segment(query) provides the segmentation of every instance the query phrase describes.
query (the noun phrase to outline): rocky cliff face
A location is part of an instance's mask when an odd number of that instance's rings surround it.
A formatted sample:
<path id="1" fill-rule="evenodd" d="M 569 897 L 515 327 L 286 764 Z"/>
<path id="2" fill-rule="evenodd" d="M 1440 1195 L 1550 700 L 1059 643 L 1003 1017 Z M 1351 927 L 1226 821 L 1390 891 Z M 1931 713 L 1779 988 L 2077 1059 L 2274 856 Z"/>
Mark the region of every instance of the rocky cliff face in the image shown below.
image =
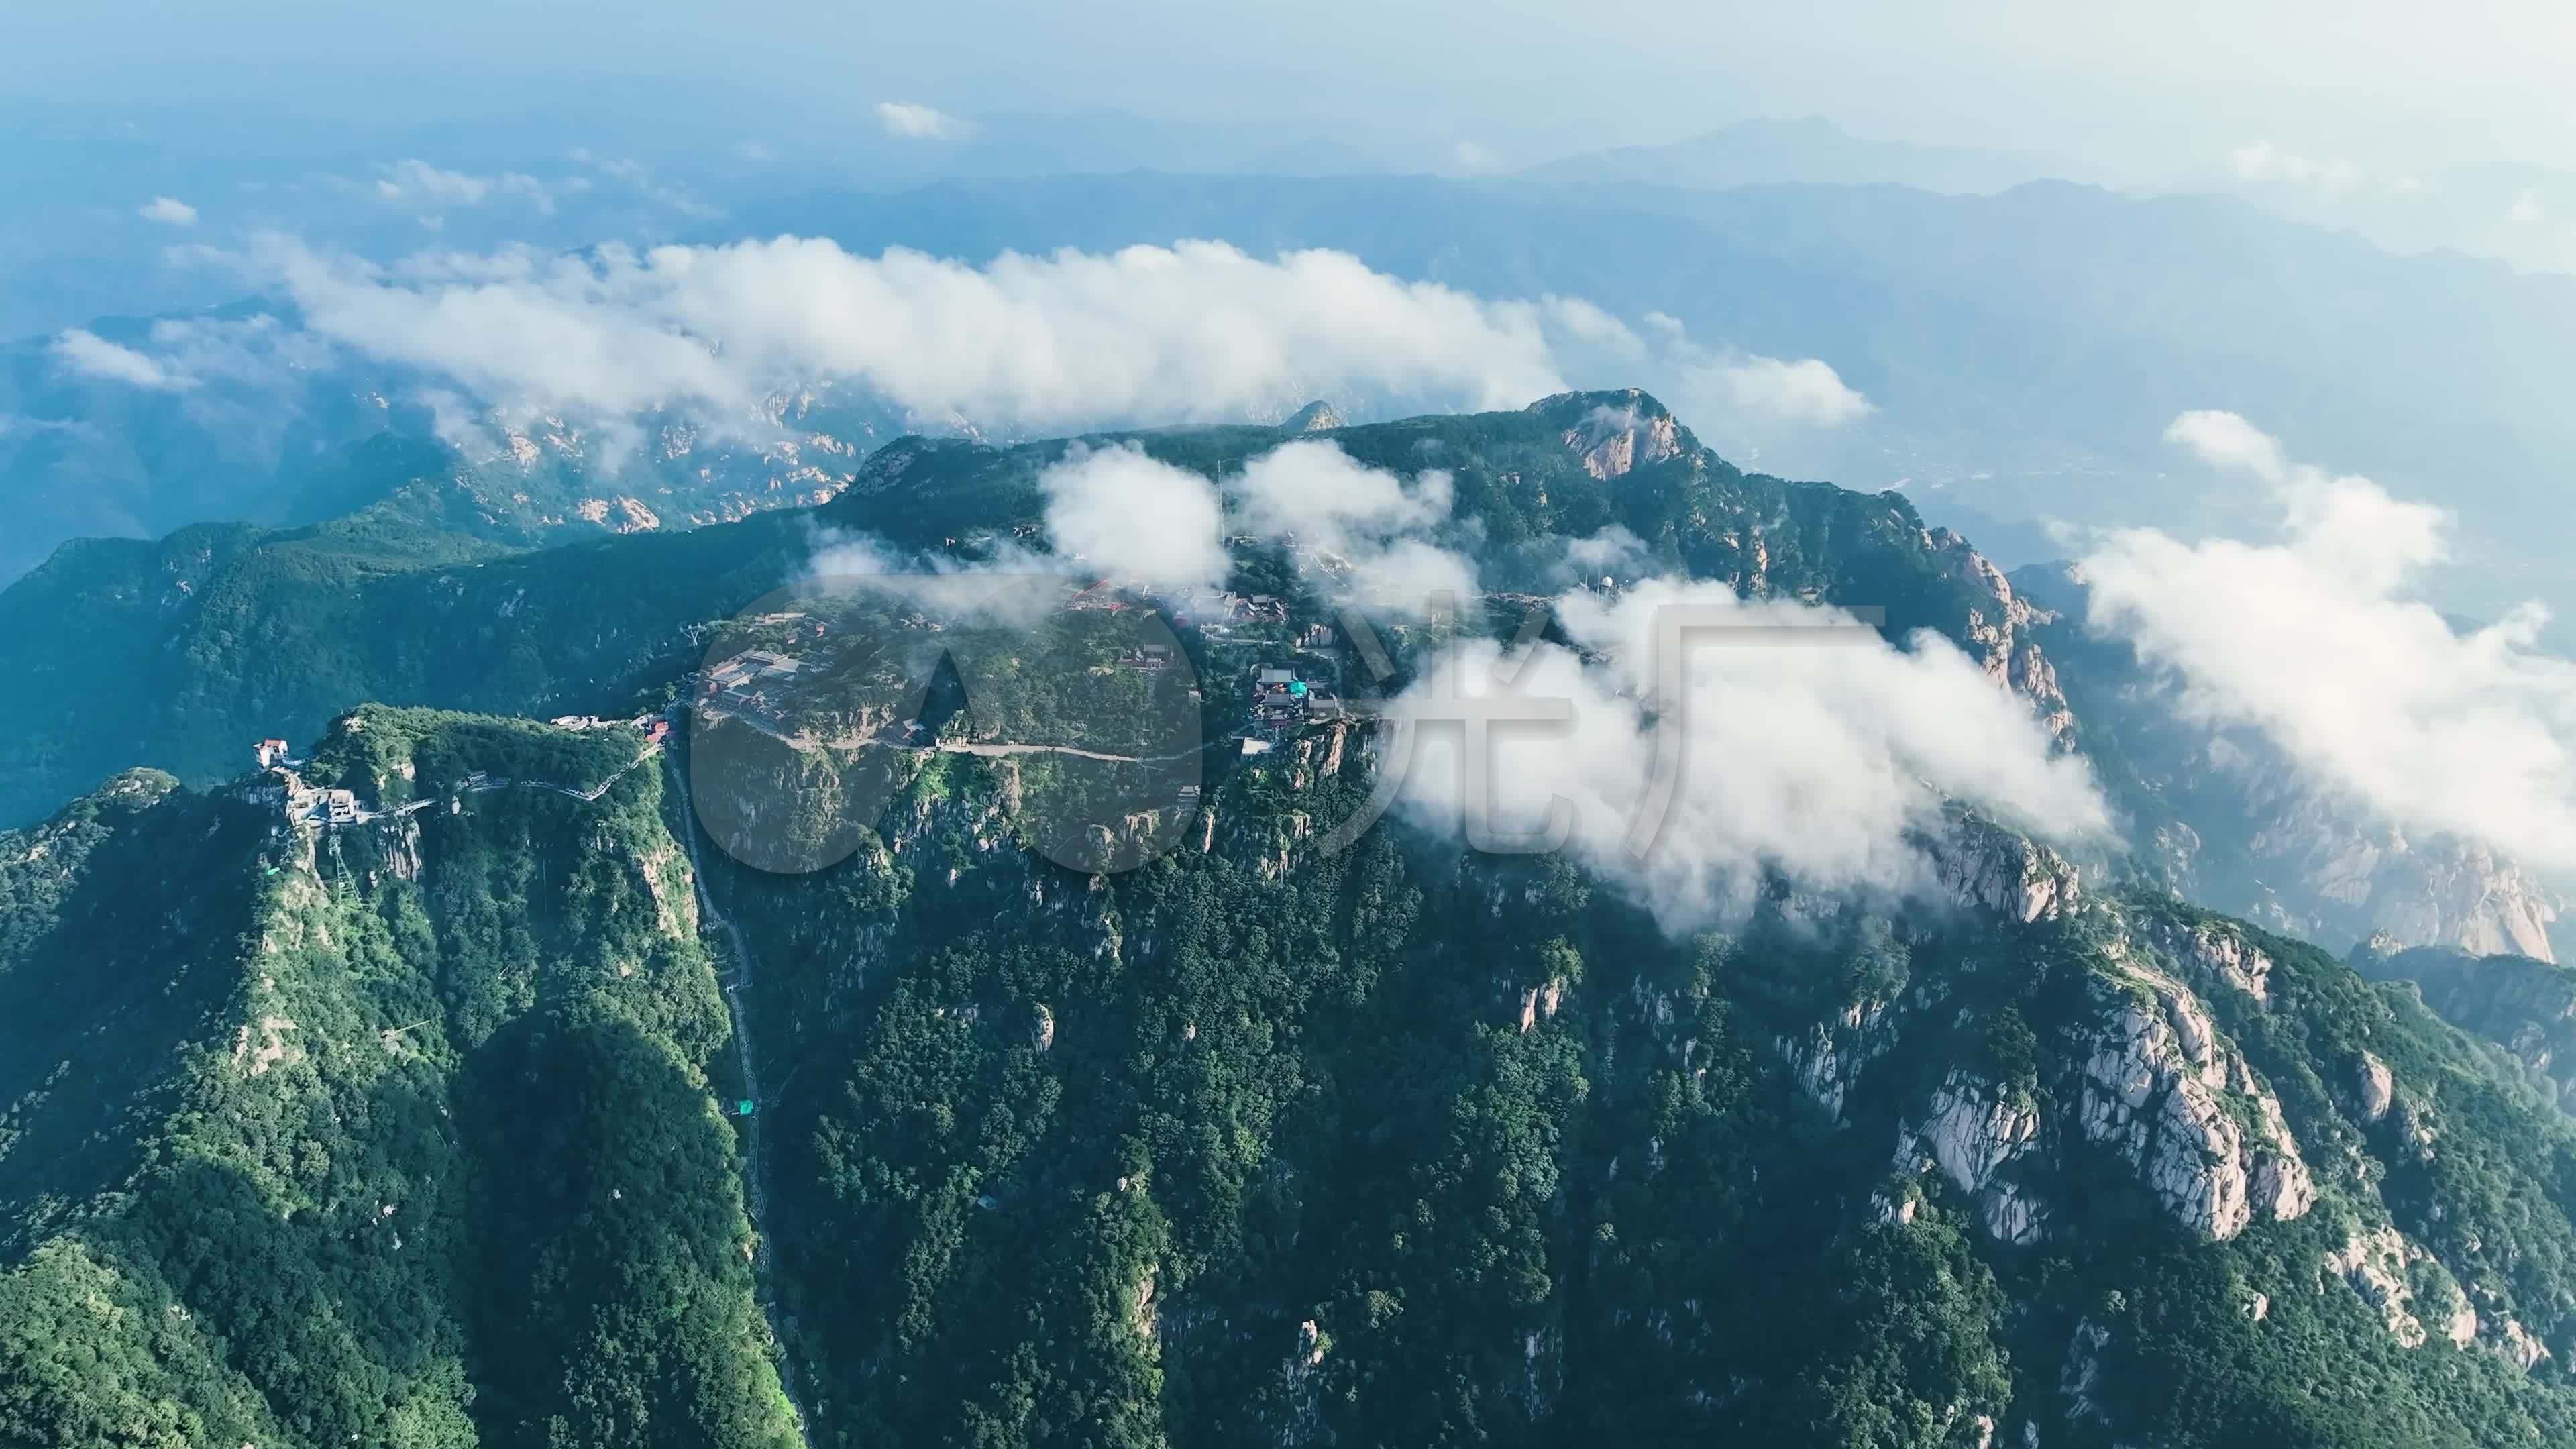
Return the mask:
<path id="1" fill-rule="evenodd" d="M 2276 1098 L 2233 1047 L 2222 1040 L 2209 1014 L 2186 986 L 2152 965 L 2136 964 L 2125 975 L 2101 980 L 2107 1018 L 2084 1065 L 2079 1109 L 2082 1132 L 2093 1143 L 2109 1146 L 2133 1167 L 2160 1204 L 2190 1231 L 2220 1240 L 2234 1238 L 2255 1220 L 2287 1221 L 2305 1214 L 2315 1202 L 2316 1188 Z"/>
<path id="2" fill-rule="evenodd" d="M 1651 404 L 1639 390 L 1631 389 L 1622 394 L 1566 395 L 1532 404 L 1533 411 L 1559 409 L 1571 401 L 1589 406 L 1580 419 L 1561 433 L 1563 443 L 1577 455 L 1586 473 L 1598 480 L 1623 478 L 1639 467 L 1677 457 L 1684 449 L 1681 426 L 1669 412 Z"/>
<path id="3" fill-rule="evenodd" d="M 2318 902 L 2309 919 L 2289 924 L 2330 943 L 2347 934 L 2386 934 L 2407 945 L 2447 946 L 2475 954 L 2516 954 L 2554 961 L 2553 932 L 2566 903 L 2518 865 L 2483 843 L 2448 834 L 2417 836 L 2302 787 L 2282 761 L 2240 745 L 2226 755 L 2226 773 L 2244 784 L 2249 816 L 2258 824 L 2250 840 L 2251 855 L 2269 872 L 2303 886 Z"/>
<path id="4" fill-rule="evenodd" d="M 1969 609 L 1964 630 L 1972 651 L 1990 679 L 2031 701 L 2051 735 L 2063 745 L 2073 746 L 2078 723 L 2051 662 L 2041 648 L 2036 634 L 2044 626 L 2057 622 L 2057 616 L 2018 595 L 2006 575 L 1951 529 L 1924 530 L 1924 545 L 1940 560 L 1953 577 L 1975 589 L 1980 599 Z"/>

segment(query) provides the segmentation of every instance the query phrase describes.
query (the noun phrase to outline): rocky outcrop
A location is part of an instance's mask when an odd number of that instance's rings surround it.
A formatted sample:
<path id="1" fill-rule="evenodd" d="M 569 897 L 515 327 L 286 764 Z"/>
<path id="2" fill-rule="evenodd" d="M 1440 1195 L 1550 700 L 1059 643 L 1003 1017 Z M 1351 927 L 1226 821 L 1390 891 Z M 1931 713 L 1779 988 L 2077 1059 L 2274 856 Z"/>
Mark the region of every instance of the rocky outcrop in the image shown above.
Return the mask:
<path id="1" fill-rule="evenodd" d="M 2053 851 L 2016 834 L 1975 822 L 1963 822 L 1944 838 L 1932 842 L 1930 850 L 1941 890 L 1959 905 L 1996 914 L 2026 924 L 2072 909 L 2081 895 L 2077 870 Z"/>
<path id="2" fill-rule="evenodd" d="M 2516 954 L 2554 962 L 2552 932 L 2567 904 L 2517 864 L 2481 842 L 2450 834 L 2414 835 L 2303 787 L 2286 765 L 2259 753 L 2239 771 L 2260 776 L 2252 796 L 2263 823 L 2251 840 L 2256 859 L 2278 864 L 2323 901 L 2311 934 L 2331 936 L 2337 924 L 2352 936 L 2383 932 L 2404 946 L 2442 945 L 2478 954 Z"/>
<path id="3" fill-rule="evenodd" d="M 2062 745 L 2073 745 L 2077 723 L 2053 665 L 2042 652 L 2034 636 L 2038 626 L 2053 622 L 2056 616 L 2018 596 L 2005 574 L 1950 528 L 1924 530 L 1922 544 L 1942 562 L 1951 576 L 1975 589 L 1987 601 L 1969 609 L 1964 629 L 1970 651 L 1990 680 L 2030 701 L 2044 728 Z"/>
<path id="4" fill-rule="evenodd" d="M 2375 1124 L 2385 1118 L 2394 1100 L 2394 1085 L 2390 1068 L 2375 1055 L 2364 1052 L 2357 1068 L 2357 1086 L 2360 1110 L 2365 1121 Z"/>
<path id="5" fill-rule="evenodd" d="M 2438 945 L 2484 954 L 2513 953 L 2553 960 L 2552 933 L 2568 904 L 2517 864 L 2480 842 L 2448 833 L 2414 834 L 2350 799 L 2316 787 L 2297 763 L 2260 737 L 2234 732 L 2205 737 L 2173 769 L 2203 802 L 2227 802 L 2226 819 L 2204 804 L 2193 837 L 2242 841 L 2256 879 L 2194 880 L 2199 862 L 2186 856 L 2173 877 L 2187 891 L 2254 912 L 2246 888 L 2262 893 L 2280 930 L 2336 945 L 2381 933 L 2402 947 Z"/>
<path id="6" fill-rule="evenodd" d="M 2207 982 L 2222 983 L 2266 1005 L 2270 1002 L 2270 978 L 2275 965 L 2269 956 L 2233 929 L 2206 923 L 2166 933 L 2160 943 L 2188 973 Z"/>
<path id="7" fill-rule="evenodd" d="M 1316 400 L 1308 403 L 1279 424 L 1280 431 L 1293 434 L 1304 434 L 1334 430 L 1346 425 L 1342 416 L 1326 401 Z"/>
<path id="8" fill-rule="evenodd" d="M 1801 1036 L 1778 1038 L 1773 1045 L 1807 1095 L 1830 1116 L 1840 1122 L 1847 1096 L 1863 1071 L 1892 1044 L 1893 1033 L 1884 1027 L 1887 1003 L 1871 1001 L 1851 1004 L 1833 1021 L 1818 1023 Z"/>
<path id="9" fill-rule="evenodd" d="M 2397 853 L 2377 872 L 2367 905 L 2373 926 L 2410 942 L 2451 945 L 2479 954 L 2515 954 L 2555 962 L 2552 934 L 2567 905 L 2514 862 L 2500 857 L 2487 845 L 2446 834 Z"/>
<path id="10" fill-rule="evenodd" d="M 2042 1126 L 2037 1106 L 1965 1072 L 1954 1070 L 1934 1093 L 1922 1128 L 1908 1132 L 1900 1142 L 1899 1166 L 1920 1169 L 1928 1163 L 1976 1205 L 1980 1225 L 1991 1238 L 2017 1246 L 2037 1241 L 2042 1234 L 2044 1214 L 2039 1204 L 2007 1169 L 2034 1151 Z"/>
<path id="11" fill-rule="evenodd" d="M 2339 1277 L 2377 1313 L 2391 1335 L 2404 1347 L 2420 1347 L 2430 1340 L 2427 1329 L 2415 1312 L 2414 1294 L 2409 1279 L 2409 1265 L 2426 1255 L 2393 1227 L 2383 1226 L 2374 1230 L 2352 1232 L 2342 1247 L 2324 1255 L 2325 1270 Z M 2474 1335 L 2474 1317 L 2471 1313 L 2471 1331 Z"/>
<path id="12" fill-rule="evenodd" d="M 2548 1347 L 2532 1334 L 2518 1320 L 2508 1317 L 2502 1320 L 2494 1335 L 2493 1347 L 2527 1373 L 2552 1356 Z"/>
<path id="13" fill-rule="evenodd" d="M 1639 467 L 1676 457 L 1683 451 L 1680 424 L 1667 410 L 1646 406 L 1643 394 L 1631 388 L 1624 395 L 1626 406 L 1600 405 L 1561 435 L 1564 443 L 1578 455 L 1587 473 L 1602 480 L 1622 477 Z M 1533 411 L 1548 408 L 1560 400 L 1548 399 L 1532 405 Z"/>
<path id="14" fill-rule="evenodd" d="M 2316 1187 L 2274 1096 L 2255 1077 L 2243 1057 L 2220 1037 L 2205 1009 L 2187 988 L 2163 974 L 2139 968 L 2121 979 L 2096 978 L 2114 994 L 2091 1056 L 2083 1063 L 2079 1121 L 2085 1138 L 2123 1154 L 2159 1203 L 2185 1227 L 2208 1238 L 2229 1240 L 2257 1219 L 2288 1220 L 2302 1216 L 2316 1200 Z"/>

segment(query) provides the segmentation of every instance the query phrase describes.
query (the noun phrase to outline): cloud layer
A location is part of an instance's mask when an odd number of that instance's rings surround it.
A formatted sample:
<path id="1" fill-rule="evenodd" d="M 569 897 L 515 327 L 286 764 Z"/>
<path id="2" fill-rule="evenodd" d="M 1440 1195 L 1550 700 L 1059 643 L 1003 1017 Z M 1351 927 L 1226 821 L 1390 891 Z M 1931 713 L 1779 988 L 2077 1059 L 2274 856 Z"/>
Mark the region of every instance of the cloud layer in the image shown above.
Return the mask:
<path id="1" fill-rule="evenodd" d="M 260 255 L 317 332 L 375 358 L 445 374 L 486 399 L 553 412 L 628 415 L 666 405 L 748 416 L 767 392 L 828 377 L 850 380 L 921 418 L 1036 429 L 1125 420 L 1217 420 L 1280 412 L 1314 395 L 1387 395 L 1431 406 L 1514 407 L 1564 385 L 1550 353 L 1547 309 L 1531 303 L 1490 302 L 1435 284 L 1401 282 L 1340 253 L 1306 250 L 1263 261 L 1218 242 L 1000 258 L 981 268 L 898 249 L 876 257 L 852 255 L 829 241 L 782 238 L 712 247 L 604 248 L 584 259 L 523 253 L 434 258 L 391 270 L 273 240 Z"/>
<path id="2" fill-rule="evenodd" d="M 1478 812 L 1500 836 L 1532 834 L 1554 809 L 1569 827 L 1564 846 L 1646 903 L 1670 930 L 1741 917 L 1774 877 L 1802 890 L 1900 896 L 1936 893 L 1927 839 L 1942 828 L 1943 800 L 1959 800 L 2044 834 L 2083 838 L 2107 832 L 2108 812 L 2084 762 L 2055 752 L 2024 701 L 1997 687 L 1965 656 L 1936 635 L 1918 635 L 1901 651 L 1840 612 L 1789 602 L 1743 602 L 1722 586 L 1653 580 L 1611 601 L 1578 591 L 1559 600 L 1559 616 L 1582 654 L 1542 642 L 1513 662 L 1487 640 L 1456 645 L 1446 664 L 1400 698 L 1393 713 L 1419 727 L 1422 753 L 1406 779 L 1405 805 L 1421 820 L 1474 834 Z M 1482 786 L 1461 770 L 1462 731 L 1439 721 L 1455 713 L 1443 695 L 1569 701 L 1571 725 L 1500 726 Z M 1659 631 L 1686 617 L 1692 624 L 1677 693 L 1658 695 Z M 1680 763 L 1662 826 L 1637 848 L 1632 835 L 1650 815 L 1659 758 Z"/>
<path id="3" fill-rule="evenodd" d="M 2196 412 L 2179 417 L 2166 436 L 2208 464 L 2257 479 L 2272 489 L 2284 517 L 2280 541 L 2260 544 L 2220 539 L 2190 544 L 2151 529 L 2115 533 L 2081 563 L 2094 628 L 2127 636 L 2145 662 L 2174 670 L 2194 717 L 2258 729 L 2317 783 L 2410 828 L 2468 834 L 2543 868 L 2576 869 L 2576 667 L 2536 647 L 2547 613 L 2531 604 L 2484 628 L 2459 628 L 2410 591 L 2423 570 L 2445 558 L 2448 517 L 2440 509 L 2395 499 L 2373 481 L 2291 461 L 2279 442 L 2232 413 Z"/>

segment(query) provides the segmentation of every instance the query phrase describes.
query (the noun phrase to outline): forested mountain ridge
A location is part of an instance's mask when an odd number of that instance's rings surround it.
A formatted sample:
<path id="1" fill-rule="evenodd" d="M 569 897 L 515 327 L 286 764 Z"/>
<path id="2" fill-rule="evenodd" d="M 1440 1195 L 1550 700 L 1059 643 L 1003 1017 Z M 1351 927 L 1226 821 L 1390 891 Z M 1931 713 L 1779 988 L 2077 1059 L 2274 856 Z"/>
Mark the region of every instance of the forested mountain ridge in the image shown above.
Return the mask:
<path id="1" fill-rule="evenodd" d="M 1133 443 L 1154 459 L 1220 477 L 1281 444 L 1279 428 L 1181 428 L 1004 446 L 909 437 L 872 453 L 833 501 L 679 533 L 639 534 L 532 552 L 464 526 L 452 491 L 416 488 L 332 522 L 291 530 L 201 526 L 153 544 L 116 540 L 75 544 L 0 596 L 0 668 L 26 686 L 17 729 L 0 739 L 0 820 L 32 821 L 112 772 L 145 763 L 203 785 L 230 775 L 248 738 L 308 735 L 358 699 L 531 715 L 617 711 L 663 699 L 716 620 L 800 578 L 833 539 L 869 539 L 892 555 L 970 563 L 1039 529 L 1046 502 L 1039 475 L 1077 449 Z M 2080 591 L 2038 568 L 2009 581 L 1953 532 L 1926 528 L 1908 500 L 1739 470 L 1650 397 L 1633 391 L 1566 395 L 1514 412 L 1420 418 L 1292 435 L 1328 441 L 1356 462 L 1409 476 L 1436 465 L 1455 480 L 1456 513 L 1444 542 L 1475 558 L 1487 588 L 1541 595 L 1566 587 L 1565 541 L 1620 527 L 1640 544 L 1628 567 L 1725 582 L 1747 597 L 1820 599 L 1883 610 L 1891 639 L 1925 627 L 1949 639 L 2024 698 L 2114 782 L 2134 868 L 2199 900 L 2341 948 L 2380 928 L 2409 942 L 2546 953 L 2547 896 L 2488 888 L 2511 873 L 2471 843 L 2390 855 L 2381 899 L 2348 900 L 2349 859 L 2387 850 L 2352 821 L 2298 817 L 2294 792 L 2274 819 L 2237 818 L 2284 787 L 2181 783 L 2209 732 L 2161 722 L 2123 643 L 2087 631 Z M 1244 590 L 1302 597 L 1301 618 L 1327 614 L 1281 558 L 1257 548 L 1236 550 Z M 2252 859 L 2257 834 L 2276 852 L 2313 844 L 2325 863 Z"/>
<path id="2" fill-rule="evenodd" d="M 1957 899 L 1896 912 L 1785 898 L 1732 929 L 1676 937 L 1563 859 L 1478 856 L 1390 824 L 1335 852 L 1315 828 L 1366 795 L 1376 763 L 1362 736 L 1331 729 L 1214 780 L 1182 849 L 1128 875 L 1089 877 L 1035 859 L 1011 834 L 1032 763 L 922 753 L 856 856 L 816 875 L 772 876 L 700 851 L 731 939 L 698 909 L 680 802 L 643 736 L 370 708 L 339 722 L 302 772 L 382 815 L 328 832 L 270 827 L 274 802 L 126 778 L 39 831 L 0 836 L 11 1004 L 58 998 L 76 968 L 48 946 L 91 874 L 181 838 L 209 842 L 122 897 L 135 923 L 238 912 L 187 967 L 150 928 L 88 970 L 185 988 L 143 1006 L 178 1049 L 129 1085 L 83 1063 L 81 1023 L 52 1022 L 10 1125 L 33 1135 L 86 1100 L 118 1104 L 136 1150 L 31 1183 L 11 1151 L 0 1413 L 10 1443 L 792 1443 L 777 1364 L 796 1366 L 808 1443 L 1699 1442 L 2396 1445 L 2552 1442 L 2576 1432 L 2576 1130 L 2398 987 L 2376 987 L 2316 950 L 2158 899 L 2090 889 L 2049 851 L 1967 818 L 1939 846 Z M 739 1139 L 717 1108 L 749 1089 L 768 1132 L 765 1233 L 784 1342 L 761 1327 Z M 765 1067 L 756 1090 L 735 1078 L 717 972 L 729 972 Z M 780 743 L 768 758 L 783 780 L 847 762 Z"/>
<path id="3" fill-rule="evenodd" d="M 802 576 L 829 532 L 863 535 L 898 553 L 965 559 L 1041 519 L 1040 471 L 1075 448 L 1133 442 L 1154 458 L 1215 475 L 1280 445 L 1280 429 L 1248 426 L 1121 433 L 1000 447 L 960 440 L 903 439 L 870 455 L 844 494 L 816 509 L 783 509 L 683 533 L 641 533 L 528 553 L 457 525 L 444 491 L 412 492 L 333 521 L 288 531 L 206 525 L 152 544 L 114 539 L 73 544 L 0 595 L 0 670 L 25 683 L 26 712 L 0 747 L 0 822 L 34 821 L 113 771 L 148 762 L 200 785 L 230 775 L 246 739 L 308 736 L 361 699 L 534 715 L 619 709 L 693 661 L 703 627 Z M 1906 500 L 1743 472 L 1708 449 L 1655 400 L 1633 391 L 1566 395 L 1514 412 L 1423 418 L 1298 435 L 1330 440 L 1359 461 L 1411 473 L 1437 465 L 1457 479 L 1456 532 L 1499 590 L 1562 586 L 1562 542 L 1616 523 L 1647 546 L 1639 564 L 1724 580 L 1753 595 L 1839 599 L 1887 609 L 1890 635 L 1931 627 L 2044 695 L 2051 686 L 1995 576 L 1955 535 L 1929 536 Z M 1265 589 L 1286 593 L 1296 583 L 1277 559 L 1245 558 Z"/>
<path id="4" fill-rule="evenodd" d="M 343 722 L 307 772 L 364 792 L 372 806 L 437 793 L 444 808 L 325 835 L 285 828 L 275 796 L 196 795 L 147 776 L 124 779 L 36 832 L 0 836 L 10 1130 L 1 1140 L 0 1443 L 53 1445 L 789 1444 L 795 1435 L 754 1302 L 733 1130 L 718 1114 L 709 1081 L 726 1073 L 729 1029 L 656 770 L 630 769 L 594 802 L 536 789 L 445 795 L 476 770 L 593 785 L 635 760 L 642 738 L 577 737 L 533 726 L 376 711 Z"/>

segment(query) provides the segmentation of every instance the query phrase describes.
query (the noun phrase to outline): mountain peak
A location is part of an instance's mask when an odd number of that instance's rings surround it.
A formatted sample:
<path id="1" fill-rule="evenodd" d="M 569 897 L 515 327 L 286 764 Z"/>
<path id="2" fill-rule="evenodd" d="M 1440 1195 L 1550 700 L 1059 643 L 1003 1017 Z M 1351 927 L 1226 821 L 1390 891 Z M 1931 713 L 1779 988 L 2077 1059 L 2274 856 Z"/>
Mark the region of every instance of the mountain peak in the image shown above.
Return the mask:
<path id="1" fill-rule="evenodd" d="M 1302 434 L 1333 430 L 1346 426 L 1346 421 L 1329 402 L 1320 399 L 1309 402 L 1278 425 L 1283 433 Z"/>
<path id="2" fill-rule="evenodd" d="M 1529 410 L 1560 430 L 1563 442 L 1581 457 L 1585 470 L 1598 480 L 1624 476 L 1636 468 L 1675 457 L 1695 445 L 1669 410 L 1640 388 L 1559 394 L 1532 404 Z"/>

